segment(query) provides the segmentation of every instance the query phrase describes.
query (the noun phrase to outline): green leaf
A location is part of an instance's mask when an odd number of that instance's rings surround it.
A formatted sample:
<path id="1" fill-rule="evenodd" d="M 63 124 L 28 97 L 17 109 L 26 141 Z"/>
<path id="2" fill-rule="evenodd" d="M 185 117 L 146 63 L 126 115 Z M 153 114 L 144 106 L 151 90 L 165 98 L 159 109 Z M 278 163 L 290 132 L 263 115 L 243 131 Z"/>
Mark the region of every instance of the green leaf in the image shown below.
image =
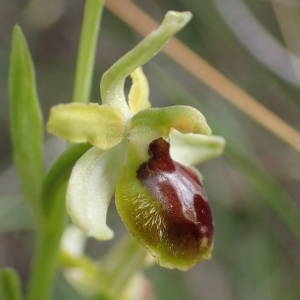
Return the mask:
<path id="1" fill-rule="evenodd" d="M 5 268 L 7 269 L 2 269 L 0 272 L 0 299 L 3 300 L 21 300 L 21 289 L 20 280 L 18 275 L 15 270 L 14 270 L 10 268 Z"/>
<path id="2" fill-rule="evenodd" d="M 52 107 L 47 127 L 47 131 L 69 141 L 75 143 L 81 143 L 88 142 L 97 147 L 103 149 L 107 149 L 119 143 L 122 139 L 125 126 L 125 120 L 120 111 L 116 108 L 105 105 L 100 105 L 93 103 L 88 104 L 72 103 L 68 104 L 63 104 Z"/>
<path id="3" fill-rule="evenodd" d="M 0 232 L 20 230 L 30 230 L 34 228 L 34 224 L 27 206 L 25 204 L 23 197 L 19 196 L 0 196 Z"/>
<path id="4" fill-rule="evenodd" d="M 124 144 L 121 144 L 105 152 L 97 148 L 93 148 L 86 152 L 76 163 L 72 171 L 67 192 L 67 210 L 74 223 L 90 236 L 103 240 L 113 238 L 113 233 L 106 224 L 106 213 L 114 192 L 116 183 L 120 175 L 124 160 Z"/>
<path id="5" fill-rule="evenodd" d="M 212 135 L 192 134 L 193 133 L 183 134 L 176 130 L 172 130 L 170 137 L 170 151 L 171 155 L 174 160 L 187 165 L 195 165 L 207 160 L 217 157 L 222 154 L 225 144 L 224 138 L 217 136 Z"/>
<path id="6" fill-rule="evenodd" d="M 26 41 L 19 26 L 15 26 L 13 31 L 12 46 L 12 51 L 10 61 L 9 88 L 10 96 L 10 111 L 11 133 L 14 160 L 16 164 L 22 187 L 26 196 L 35 211 L 37 209 L 40 189 L 42 180 L 45 173 L 43 146 L 43 122 L 36 89 L 35 76 L 34 68 Z"/>
<path id="7" fill-rule="evenodd" d="M 165 17 L 159 28 L 151 33 L 145 38 L 134 48 L 120 59 L 108 70 L 104 74 L 101 80 L 100 87 L 101 97 L 103 103 L 113 105 L 121 109 L 126 114 L 130 115 L 129 109 L 125 100 L 124 87 L 125 78 L 128 76 L 137 68 L 148 62 L 153 56 L 155 56 L 168 41 L 171 37 L 184 27 L 191 18 L 191 12 L 181 12 L 169 11 Z"/>

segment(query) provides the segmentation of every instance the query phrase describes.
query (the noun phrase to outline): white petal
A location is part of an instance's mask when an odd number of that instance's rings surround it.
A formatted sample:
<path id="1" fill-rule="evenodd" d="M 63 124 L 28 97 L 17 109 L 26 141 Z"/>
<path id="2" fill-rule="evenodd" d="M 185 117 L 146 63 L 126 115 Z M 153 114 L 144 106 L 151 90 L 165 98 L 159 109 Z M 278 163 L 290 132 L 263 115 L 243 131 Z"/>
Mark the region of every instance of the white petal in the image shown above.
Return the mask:
<path id="1" fill-rule="evenodd" d="M 123 157 L 125 151 L 124 146 L 122 143 L 105 152 L 97 148 L 92 148 L 85 153 L 76 163 L 72 171 L 67 191 L 67 209 L 74 223 L 79 227 L 87 234 L 97 239 L 107 240 L 113 237 L 113 232 L 106 224 L 106 216 L 108 207 L 114 192 L 116 183 L 120 175 L 124 161 Z"/>
<path id="2" fill-rule="evenodd" d="M 225 140 L 221 137 L 212 135 L 192 134 L 193 133 L 184 134 L 176 130 L 172 130 L 170 137 L 170 142 L 171 146 L 170 150 L 171 156 L 174 160 L 187 165 L 195 165 L 212 158 L 219 156 L 223 152 L 225 144 Z"/>
<path id="3" fill-rule="evenodd" d="M 77 226 L 73 225 L 69 225 L 64 232 L 62 237 L 61 244 L 61 249 L 66 252 L 69 253 L 74 256 L 79 256 L 83 255 L 85 246 L 86 244 L 87 237 L 86 236 Z"/>

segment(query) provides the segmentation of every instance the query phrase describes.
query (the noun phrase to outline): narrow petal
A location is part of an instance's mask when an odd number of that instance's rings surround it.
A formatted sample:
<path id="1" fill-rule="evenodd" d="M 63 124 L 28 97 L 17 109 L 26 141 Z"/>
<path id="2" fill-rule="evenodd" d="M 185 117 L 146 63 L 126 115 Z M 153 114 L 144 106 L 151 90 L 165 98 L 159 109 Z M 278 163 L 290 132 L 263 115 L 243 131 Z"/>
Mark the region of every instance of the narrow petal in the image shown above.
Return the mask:
<path id="1" fill-rule="evenodd" d="M 151 106 L 149 100 L 149 87 L 147 79 L 144 73 L 143 72 L 142 68 L 138 68 L 130 75 L 132 79 L 132 85 L 128 95 L 128 100 L 129 106 L 131 110 L 134 114 L 140 111 L 148 108 Z"/>
<path id="2" fill-rule="evenodd" d="M 115 189 L 116 181 L 118 180 L 124 160 L 123 158 L 125 150 L 123 143 L 105 152 L 97 148 L 92 148 L 85 153 L 76 163 L 72 171 L 67 191 L 67 209 L 74 223 L 89 235 L 95 238 L 105 240 L 113 237 L 113 232 L 106 224 L 106 218 L 107 210 Z"/>
<path id="3" fill-rule="evenodd" d="M 51 110 L 49 120 L 47 126 L 47 130 L 51 133 L 71 142 L 79 143 L 88 142 L 102 149 L 107 149 L 119 143 L 122 138 L 125 124 L 125 120 L 120 111 L 116 108 L 104 105 L 100 105 L 92 103 L 88 104 L 70 103 L 71 104 L 66 104 L 54 106 Z"/>
<path id="4" fill-rule="evenodd" d="M 122 57 L 105 72 L 100 83 L 100 88 L 102 103 L 112 105 L 122 109 L 123 112 L 129 116 L 130 112 L 127 104 L 125 100 L 124 89 L 125 78 L 130 75 L 136 68 L 145 64 L 160 51 L 170 38 L 185 26 L 192 16 L 190 12 L 181 12 L 169 11 L 165 16 L 163 21 L 157 29 L 152 32 L 130 51 Z"/>
<path id="5" fill-rule="evenodd" d="M 170 142 L 171 146 L 170 150 L 172 158 L 177 161 L 186 165 L 195 165 L 207 160 L 214 158 L 222 154 L 225 144 L 224 138 L 217 136 L 212 135 L 192 134 L 193 133 L 185 134 L 180 133 L 176 130 L 172 130 L 170 137 Z"/>

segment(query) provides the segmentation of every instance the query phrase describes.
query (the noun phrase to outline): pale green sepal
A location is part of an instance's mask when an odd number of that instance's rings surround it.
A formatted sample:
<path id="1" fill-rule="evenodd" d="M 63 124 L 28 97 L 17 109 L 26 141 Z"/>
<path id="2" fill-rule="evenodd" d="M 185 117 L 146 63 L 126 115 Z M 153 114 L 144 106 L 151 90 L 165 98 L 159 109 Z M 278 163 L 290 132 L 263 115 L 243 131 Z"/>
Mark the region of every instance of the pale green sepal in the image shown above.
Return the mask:
<path id="1" fill-rule="evenodd" d="M 212 135 L 192 134 L 194 133 L 182 134 L 176 130 L 172 130 L 170 136 L 170 150 L 171 156 L 174 160 L 184 164 L 185 165 L 195 165 L 207 160 L 214 158 L 222 154 L 225 144 L 224 138 L 217 136 Z"/>
<path id="2" fill-rule="evenodd" d="M 130 128 L 133 129 L 143 127 L 148 127 L 157 132 L 159 136 L 168 137 L 171 128 L 174 128 L 183 133 L 188 133 L 211 134 L 211 130 L 204 116 L 201 112 L 194 108 L 189 106 L 179 105 L 175 105 L 177 106 L 172 106 L 160 108 L 152 108 L 142 111 L 137 114 L 131 119 Z"/>
<path id="3" fill-rule="evenodd" d="M 88 142 L 93 145 L 102 149 L 107 149 L 113 147 L 121 141 L 123 135 L 125 124 L 125 120 L 119 109 L 105 105 L 100 105 L 93 103 L 87 104 L 72 103 L 68 104 L 63 104 L 55 106 L 51 109 L 49 120 L 47 126 L 47 130 L 51 133 L 73 143 L 83 143 Z"/>
<path id="4" fill-rule="evenodd" d="M 129 124 L 129 130 L 130 134 L 128 138 L 130 145 L 129 144 L 130 149 L 134 154 L 129 159 L 129 164 L 134 164 L 140 161 L 146 160 L 148 156 L 148 145 L 155 139 L 162 137 L 168 138 L 170 133 L 171 129 L 175 129 L 183 133 L 195 133 L 209 135 L 211 130 L 201 112 L 192 107 L 179 105 L 177 106 L 173 106 L 161 108 L 151 108 L 141 111 L 133 116 Z"/>
<path id="5" fill-rule="evenodd" d="M 149 101 L 149 88 L 148 81 L 141 67 L 139 68 L 138 68 L 130 75 L 132 79 L 132 85 L 128 95 L 128 102 L 130 109 L 134 114 L 142 110 L 149 108 L 151 105 Z"/>
<path id="6" fill-rule="evenodd" d="M 106 216 L 107 210 L 115 189 L 116 182 L 120 175 L 124 162 L 124 157 L 126 150 L 124 144 L 122 143 L 105 152 L 100 149 L 94 147 L 87 151 L 76 163 L 72 171 L 70 178 L 66 196 L 67 204 L 67 210 L 73 222 L 87 234 L 97 239 L 104 240 L 113 238 L 113 232 L 106 224 Z"/>
<path id="7" fill-rule="evenodd" d="M 125 99 L 124 90 L 124 86 L 125 78 L 131 74 L 136 68 L 143 65 L 159 52 L 172 36 L 185 26 L 192 16 L 190 12 L 181 12 L 169 11 L 166 15 L 160 26 L 146 37 L 135 47 L 129 52 L 121 58 L 109 69 L 105 72 L 101 80 L 100 85 L 101 98 L 103 103 L 115 106 L 121 109 L 126 114 L 130 117 L 130 111 Z"/>

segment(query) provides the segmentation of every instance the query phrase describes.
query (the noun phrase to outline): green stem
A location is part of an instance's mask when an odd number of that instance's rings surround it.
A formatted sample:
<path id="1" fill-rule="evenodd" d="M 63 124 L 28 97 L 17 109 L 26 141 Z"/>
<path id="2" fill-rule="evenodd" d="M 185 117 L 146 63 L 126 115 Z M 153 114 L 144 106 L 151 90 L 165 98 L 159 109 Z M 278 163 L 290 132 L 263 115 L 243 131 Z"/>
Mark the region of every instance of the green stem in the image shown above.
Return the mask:
<path id="1" fill-rule="evenodd" d="M 58 264 L 59 249 L 61 236 L 63 232 L 65 218 L 64 199 L 66 182 L 64 181 L 66 170 L 64 164 L 59 161 L 49 173 L 50 177 L 46 177 L 44 189 L 42 196 L 42 220 L 38 234 L 37 243 L 37 253 L 30 281 L 28 296 L 27 300 L 44 300 L 49 299 Z M 77 62 L 74 91 L 73 92 L 73 101 L 78 102 L 88 102 L 89 100 L 96 49 L 99 26 L 103 9 L 104 0 L 86 0 L 78 57 Z M 63 176 L 58 176 L 57 180 L 52 180 L 54 174 L 63 174 Z M 49 182 L 54 184 L 49 187 Z M 67 164 L 69 161 L 67 154 Z M 56 171 L 61 169 L 61 173 Z M 62 159 L 64 163 L 64 156 Z"/>
<path id="2" fill-rule="evenodd" d="M 80 156 L 88 149 L 89 145 L 84 144 L 82 145 L 75 145 L 69 148 L 59 157 L 50 170 L 44 181 L 42 195 L 41 197 L 43 201 L 41 215 L 43 218 L 37 233 L 37 251 L 30 281 L 28 296 L 27 300 L 48 300 L 55 277 L 58 264 L 60 241 L 64 229 L 65 221 L 65 205 L 64 201 L 67 182 L 73 165 Z"/>
<path id="3" fill-rule="evenodd" d="M 62 230 L 54 232 L 43 229 L 40 232 L 37 242 L 37 251 L 36 256 L 29 287 L 28 300 L 45 300 L 50 299 L 51 290 L 55 279 L 55 273 L 57 268 L 58 262 L 58 254 Z"/>
<path id="4" fill-rule="evenodd" d="M 67 180 L 63 181 L 59 177 L 58 179 L 59 185 L 55 184 L 50 197 L 47 199 L 52 201 L 53 209 L 52 214 L 43 220 L 40 225 L 37 236 L 37 250 L 33 267 L 32 273 L 29 284 L 28 300 L 39 300 L 41 299 L 46 300 L 50 299 L 51 290 L 54 282 L 59 259 L 60 240 L 64 229 L 66 216 L 65 213 L 65 206 L 64 201 L 67 183 Z"/>
<path id="5" fill-rule="evenodd" d="M 105 0 L 86 0 L 84 12 L 83 22 L 80 41 L 79 45 L 79 49 L 76 68 L 75 81 L 73 93 L 73 102 L 89 102 L 90 93 L 94 66 L 97 42 L 98 38 L 98 34 L 100 27 L 100 22 L 102 14 L 104 4 Z"/>

